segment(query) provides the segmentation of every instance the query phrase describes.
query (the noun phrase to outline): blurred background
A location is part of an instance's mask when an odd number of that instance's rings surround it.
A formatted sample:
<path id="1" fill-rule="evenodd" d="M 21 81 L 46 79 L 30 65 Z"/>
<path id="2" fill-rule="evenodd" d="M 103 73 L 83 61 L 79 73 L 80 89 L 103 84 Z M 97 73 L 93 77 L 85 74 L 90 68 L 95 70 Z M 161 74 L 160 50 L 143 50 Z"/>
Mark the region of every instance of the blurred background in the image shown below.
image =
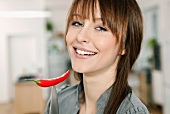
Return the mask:
<path id="1" fill-rule="evenodd" d="M 59 76 L 71 68 L 70 61 L 64 42 L 64 32 L 65 30 L 67 13 L 72 0 L 0 0 L 0 114 L 43 114 L 44 108 L 50 95 L 50 88 L 41 88 L 37 86 L 32 82 L 25 82 L 23 78 L 51 78 Z M 129 77 L 129 83 L 135 92 L 147 106 L 152 114 L 169 114 L 170 110 L 170 78 L 169 74 L 170 66 L 170 33 L 169 29 L 170 23 L 169 24 L 170 16 L 170 0 L 137 0 L 142 10 L 144 21 L 144 40 L 143 40 L 141 53 L 132 70 Z M 56 86 L 60 87 L 66 84 L 73 84 L 77 83 L 73 76 L 73 71 L 71 71 L 70 77 L 64 82 Z"/>

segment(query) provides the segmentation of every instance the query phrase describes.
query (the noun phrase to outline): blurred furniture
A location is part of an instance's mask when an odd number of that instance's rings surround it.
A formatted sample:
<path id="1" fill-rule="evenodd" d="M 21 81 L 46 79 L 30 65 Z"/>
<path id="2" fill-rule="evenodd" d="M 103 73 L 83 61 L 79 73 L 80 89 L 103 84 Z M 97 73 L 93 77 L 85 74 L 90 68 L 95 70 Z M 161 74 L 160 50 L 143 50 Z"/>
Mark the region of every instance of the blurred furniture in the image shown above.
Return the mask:
<path id="1" fill-rule="evenodd" d="M 63 37 L 53 36 L 49 36 L 48 45 L 48 52 L 47 56 L 48 62 L 47 60 L 48 64 L 48 73 L 49 77 L 47 78 L 55 78 L 62 75 L 63 73 L 67 71 L 67 64 L 68 54 L 66 50 L 65 43 L 65 41 Z M 64 82 L 57 84 L 56 87 L 58 88 L 68 83 L 65 80 Z"/>
<path id="2" fill-rule="evenodd" d="M 136 72 L 134 71 L 130 73 L 129 76 L 128 81 L 129 85 L 133 88 L 132 89 L 136 95 L 140 98 L 143 103 L 147 105 L 151 102 L 149 101 L 152 100 L 150 93 L 151 93 L 150 89 L 150 85 L 147 83 L 147 79 L 146 72 L 144 71 Z"/>
<path id="3" fill-rule="evenodd" d="M 152 75 L 152 81 L 153 95 L 153 102 L 158 105 L 163 106 L 164 99 L 162 98 L 164 97 L 163 92 L 163 84 L 164 86 L 163 77 L 164 79 L 162 72 L 159 70 L 153 70 L 152 73 L 153 77 Z"/>
<path id="4" fill-rule="evenodd" d="M 146 76 L 146 73 L 145 72 L 141 72 L 139 73 L 140 87 L 139 88 L 140 94 L 139 98 L 141 99 L 143 103 L 148 104 L 148 96 L 147 94 L 148 92 L 147 93 L 148 89 L 147 90 L 148 87 Z"/>
<path id="5" fill-rule="evenodd" d="M 44 104 L 43 97 L 42 88 L 38 87 L 35 83 L 31 82 L 20 82 L 15 85 L 15 106 L 16 114 L 21 114 L 36 113 L 43 114 L 44 110 Z"/>

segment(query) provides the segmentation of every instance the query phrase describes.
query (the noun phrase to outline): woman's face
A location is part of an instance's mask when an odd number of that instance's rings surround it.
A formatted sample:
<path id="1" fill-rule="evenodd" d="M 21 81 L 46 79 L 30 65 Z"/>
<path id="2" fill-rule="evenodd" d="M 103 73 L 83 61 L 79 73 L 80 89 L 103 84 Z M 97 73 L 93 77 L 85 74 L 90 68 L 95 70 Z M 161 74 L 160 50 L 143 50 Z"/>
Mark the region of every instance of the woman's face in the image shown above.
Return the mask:
<path id="1" fill-rule="evenodd" d="M 115 36 L 107 26 L 108 25 L 103 25 L 103 23 L 101 20 L 100 12 L 98 8 L 97 8 L 95 12 L 95 21 L 93 21 L 92 16 L 88 16 L 91 18 L 87 19 L 83 19 L 81 15 L 82 14 L 74 14 L 73 20 L 70 22 L 66 36 L 66 41 L 68 49 L 72 64 L 72 68 L 77 72 L 82 73 L 98 73 L 110 70 L 110 71 L 114 71 L 116 68 L 118 60 L 119 55 L 118 52 L 120 44 L 121 43 L 115 42 L 117 41 Z"/>

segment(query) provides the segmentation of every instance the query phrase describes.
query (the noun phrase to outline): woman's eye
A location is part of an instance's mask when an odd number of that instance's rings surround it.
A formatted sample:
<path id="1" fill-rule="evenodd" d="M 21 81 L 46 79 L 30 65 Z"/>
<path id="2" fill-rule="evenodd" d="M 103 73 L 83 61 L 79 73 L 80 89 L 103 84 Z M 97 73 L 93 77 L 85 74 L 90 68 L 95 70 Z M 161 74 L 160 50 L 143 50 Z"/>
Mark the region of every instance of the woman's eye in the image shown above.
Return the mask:
<path id="1" fill-rule="evenodd" d="M 71 25 L 79 27 L 77 26 L 83 26 L 83 24 L 79 22 L 75 21 L 74 23 L 73 21 Z"/>
<path id="2" fill-rule="evenodd" d="M 97 29 L 95 30 L 102 31 L 109 31 L 105 28 L 100 26 L 95 28 Z"/>

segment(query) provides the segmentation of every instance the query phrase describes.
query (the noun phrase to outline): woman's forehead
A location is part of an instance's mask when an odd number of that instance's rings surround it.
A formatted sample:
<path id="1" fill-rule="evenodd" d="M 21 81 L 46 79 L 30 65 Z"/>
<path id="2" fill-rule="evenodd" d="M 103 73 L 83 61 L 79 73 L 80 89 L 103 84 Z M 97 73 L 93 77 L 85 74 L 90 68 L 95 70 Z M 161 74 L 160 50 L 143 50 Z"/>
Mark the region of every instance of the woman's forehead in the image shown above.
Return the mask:
<path id="1" fill-rule="evenodd" d="M 91 18 L 96 20 L 97 19 L 101 19 L 101 14 L 100 10 L 99 5 L 95 5 L 95 7 L 85 6 L 84 5 L 83 9 L 81 5 L 78 5 L 77 8 L 75 8 L 71 15 L 73 17 L 86 19 L 89 18 L 87 19 Z"/>

